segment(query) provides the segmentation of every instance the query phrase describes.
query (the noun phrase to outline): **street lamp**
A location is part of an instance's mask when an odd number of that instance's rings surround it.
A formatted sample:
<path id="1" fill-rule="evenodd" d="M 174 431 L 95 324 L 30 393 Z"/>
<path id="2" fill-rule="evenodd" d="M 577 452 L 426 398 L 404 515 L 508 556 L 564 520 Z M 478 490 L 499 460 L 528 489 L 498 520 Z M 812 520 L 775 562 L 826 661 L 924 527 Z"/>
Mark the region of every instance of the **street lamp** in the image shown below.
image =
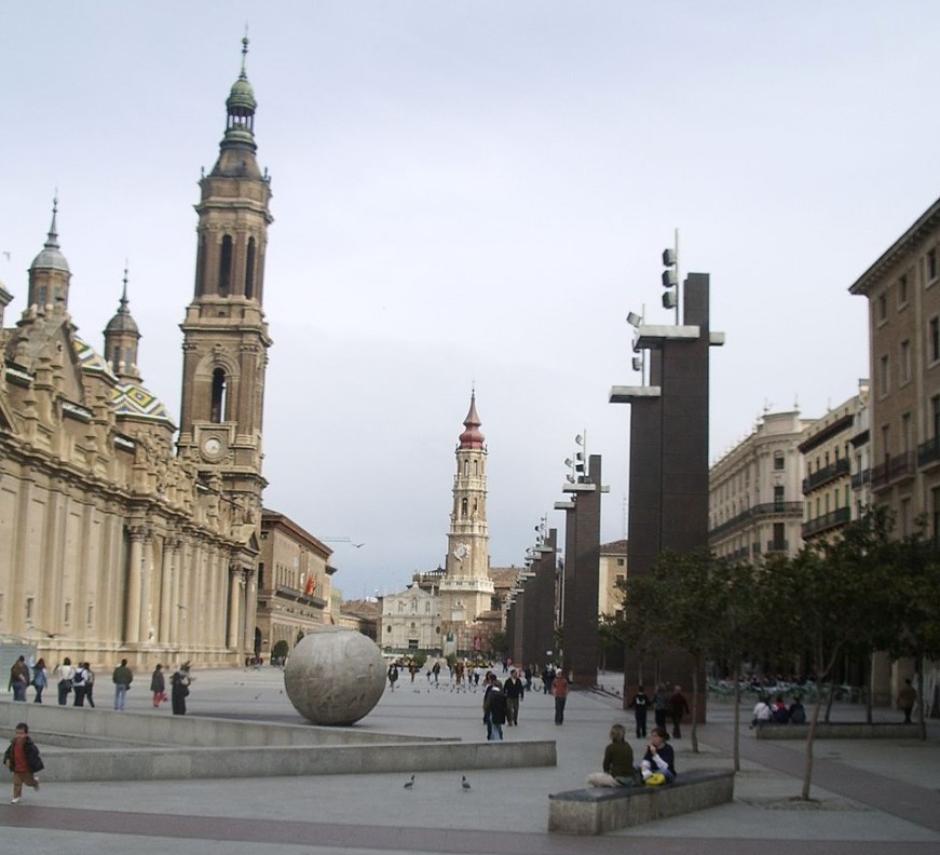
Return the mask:
<path id="1" fill-rule="evenodd" d="M 675 309 L 676 315 L 675 323 L 678 327 L 680 323 L 679 293 L 680 289 L 679 278 L 680 274 L 679 267 L 679 231 L 675 229 L 675 247 L 663 249 L 662 262 L 664 269 L 661 275 L 662 285 L 666 290 L 662 297 L 662 306 L 667 309 Z"/>

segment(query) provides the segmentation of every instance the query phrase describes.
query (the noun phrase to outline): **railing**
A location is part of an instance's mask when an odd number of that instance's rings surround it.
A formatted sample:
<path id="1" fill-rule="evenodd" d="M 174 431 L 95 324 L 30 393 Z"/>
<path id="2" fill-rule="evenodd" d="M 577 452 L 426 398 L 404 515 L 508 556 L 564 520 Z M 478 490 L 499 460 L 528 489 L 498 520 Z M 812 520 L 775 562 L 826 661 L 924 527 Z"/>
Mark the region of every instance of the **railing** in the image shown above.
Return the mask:
<path id="1" fill-rule="evenodd" d="M 914 455 L 911 451 L 889 458 L 872 469 L 871 484 L 874 490 L 884 489 L 894 482 L 902 480 L 914 474 Z"/>
<path id="2" fill-rule="evenodd" d="M 850 469 L 850 463 L 849 458 L 844 457 L 837 460 L 833 463 L 811 474 L 802 480 L 802 492 L 805 494 L 820 486 L 829 482 L 841 476 L 849 473 Z"/>
<path id="3" fill-rule="evenodd" d="M 823 531 L 849 523 L 851 516 L 851 512 L 849 507 L 843 507 L 831 512 L 824 514 L 806 522 L 802 527 L 802 535 L 804 540 Z"/>
<path id="4" fill-rule="evenodd" d="M 779 501 L 756 505 L 740 513 L 731 519 L 724 522 L 709 531 L 709 536 L 714 537 L 731 530 L 745 523 L 750 520 L 773 515 L 802 516 L 803 510 L 803 502 L 791 502 Z"/>
<path id="5" fill-rule="evenodd" d="M 852 489 L 855 490 L 861 489 L 864 485 L 871 482 L 871 469 L 866 469 L 864 470 L 853 474 L 851 480 Z"/>
<path id="6" fill-rule="evenodd" d="M 766 554 L 779 553 L 786 553 L 788 550 L 788 542 L 785 540 L 772 540 L 767 542 Z"/>
<path id="7" fill-rule="evenodd" d="M 919 445 L 917 458 L 918 467 L 924 467 L 935 463 L 940 462 L 940 435 L 935 437 Z"/>

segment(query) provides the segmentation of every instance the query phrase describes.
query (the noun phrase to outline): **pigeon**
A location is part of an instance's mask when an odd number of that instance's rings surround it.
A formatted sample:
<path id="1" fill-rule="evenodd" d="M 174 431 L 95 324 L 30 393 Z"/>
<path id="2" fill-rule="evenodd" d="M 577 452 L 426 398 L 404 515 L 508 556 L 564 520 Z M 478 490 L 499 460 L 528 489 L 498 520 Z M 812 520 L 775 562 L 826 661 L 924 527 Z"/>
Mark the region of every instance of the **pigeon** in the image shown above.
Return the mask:
<path id="1" fill-rule="evenodd" d="M 465 775 L 462 775 L 461 780 L 461 786 L 464 791 L 469 791 L 471 788 L 471 786 L 467 779 Z"/>
<path id="2" fill-rule="evenodd" d="M 258 694 L 253 698 L 256 700 L 260 699 L 261 695 L 262 694 Z"/>
<path id="3" fill-rule="evenodd" d="M 416 775 L 412 774 L 407 782 L 403 786 L 404 789 L 413 789 L 415 781 L 415 776 Z"/>

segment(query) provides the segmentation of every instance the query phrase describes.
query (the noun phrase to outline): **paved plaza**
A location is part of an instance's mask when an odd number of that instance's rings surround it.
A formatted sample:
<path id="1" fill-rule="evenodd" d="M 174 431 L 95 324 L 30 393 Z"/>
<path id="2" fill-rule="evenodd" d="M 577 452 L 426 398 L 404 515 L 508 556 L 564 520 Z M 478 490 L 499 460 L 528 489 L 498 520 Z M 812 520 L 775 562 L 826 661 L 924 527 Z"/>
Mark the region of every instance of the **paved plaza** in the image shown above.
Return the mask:
<path id="1" fill-rule="evenodd" d="M 611 722 L 633 722 L 614 698 L 597 693 L 572 693 L 563 726 L 555 726 L 553 698 L 533 691 L 522 702 L 519 728 L 506 728 L 506 739 L 557 739 L 558 767 L 468 772 L 471 790 L 462 790 L 459 772 L 418 773 L 413 790 L 402 788 L 407 776 L 399 774 L 94 783 L 47 784 L 38 794 L 28 791 L 21 805 L 0 804 L 0 825 L 18 827 L 0 833 L 0 853 L 162 853 L 219 855 L 356 852 L 485 853 L 646 852 L 683 853 L 888 853 L 903 842 L 906 853 L 940 852 L 940 730 L 932 725 L 928 743 L 895 741 L 834 741 L 817 743 L 816 801 L 808 805 L 791 799 L 799 793 L 803 742 L 759 743 L 746 730 L 742 742 L 743 765 L 732 804 L 598 838 L 573 838 L 547 834 L 548 793 L 581 787 L 587 774 L 598 769 Z M 482 739 L 482 690 L 454 692 L 445 677 L 436 688 L 422 675 L 412 684 L 406 674 L 394 693 L 387 691 L 375 710 L 358 727 L 369 731 Z M 283 692 L 281 671 L 267 667 L 260 670 L 199 672 L 191 690 L 189 714 L 300 723 Z M 679 770 L 730 766 L 731 707 L 714 703 L 708 725 L 701 729 L 702 753 L 693 756 L 686 733 L 674 742 Z M 129 694 L 128 711 L 169 716 L 169 709 L 151 710 L 147 675 L 138 675 L 138 686 Z M 835 718 L 856 718 L 862 712 L 856 708 L 836 707 Z M 98 705 L 111 706 L 104 681 L 98 686 Z M 55 762 L 56 748 L 44 748 L 47 766 Z M 642 742 L 631 740 L 637 754 Z M 608 674 L 611 686 L 620 678 Z"/>

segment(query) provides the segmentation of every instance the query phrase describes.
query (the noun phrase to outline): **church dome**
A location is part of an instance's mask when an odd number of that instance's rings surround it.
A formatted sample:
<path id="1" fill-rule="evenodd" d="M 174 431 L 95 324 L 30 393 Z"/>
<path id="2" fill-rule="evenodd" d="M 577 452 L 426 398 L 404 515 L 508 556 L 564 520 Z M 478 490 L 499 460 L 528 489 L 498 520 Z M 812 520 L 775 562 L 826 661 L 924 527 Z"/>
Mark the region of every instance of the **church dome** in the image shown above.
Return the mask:
<path id="1" fill-rule="evenodd" d="M 119 307 L 115 314 L 108 323 L 104 331 L 106 337 L 111 334 L 128 333 L 135 335 L 139 338 L 139 332 L 138 327 L 129 310 L 128 305 L 129 301 L 127 297 L 127 269 L 125 268 L 124 274 L 122 295 L 119 302 Z"/>
<path id="2" fill-rule="evenodd" d="M 231 88 L 230 94 L 226 101 L 226 106 L 230 115 L 243 115 L 253 113 L 257 106 L 252 87 L 243 71 Z"/>
<path id="3" fill-rule="evenodd" d="M 57 199 L 54 199 L 52 219 L 46 241 L 42 249 L 33 260 L 30 266 L 30 271 L 37 270 L 55 270 L 70 272 L 68 263 L 61 251 L 58 241 L 56 218 L 57 214 Z"/>
<path id="4" fill-rule="evenodd" d="M 470 409 L 464 421 L 465 430 L 459 435 L 460 448 L 483 448 L 485 437 L 479 429 L 482 423 L 477 413 L 475 402 L 475 391 L 471 396 Z"/>

